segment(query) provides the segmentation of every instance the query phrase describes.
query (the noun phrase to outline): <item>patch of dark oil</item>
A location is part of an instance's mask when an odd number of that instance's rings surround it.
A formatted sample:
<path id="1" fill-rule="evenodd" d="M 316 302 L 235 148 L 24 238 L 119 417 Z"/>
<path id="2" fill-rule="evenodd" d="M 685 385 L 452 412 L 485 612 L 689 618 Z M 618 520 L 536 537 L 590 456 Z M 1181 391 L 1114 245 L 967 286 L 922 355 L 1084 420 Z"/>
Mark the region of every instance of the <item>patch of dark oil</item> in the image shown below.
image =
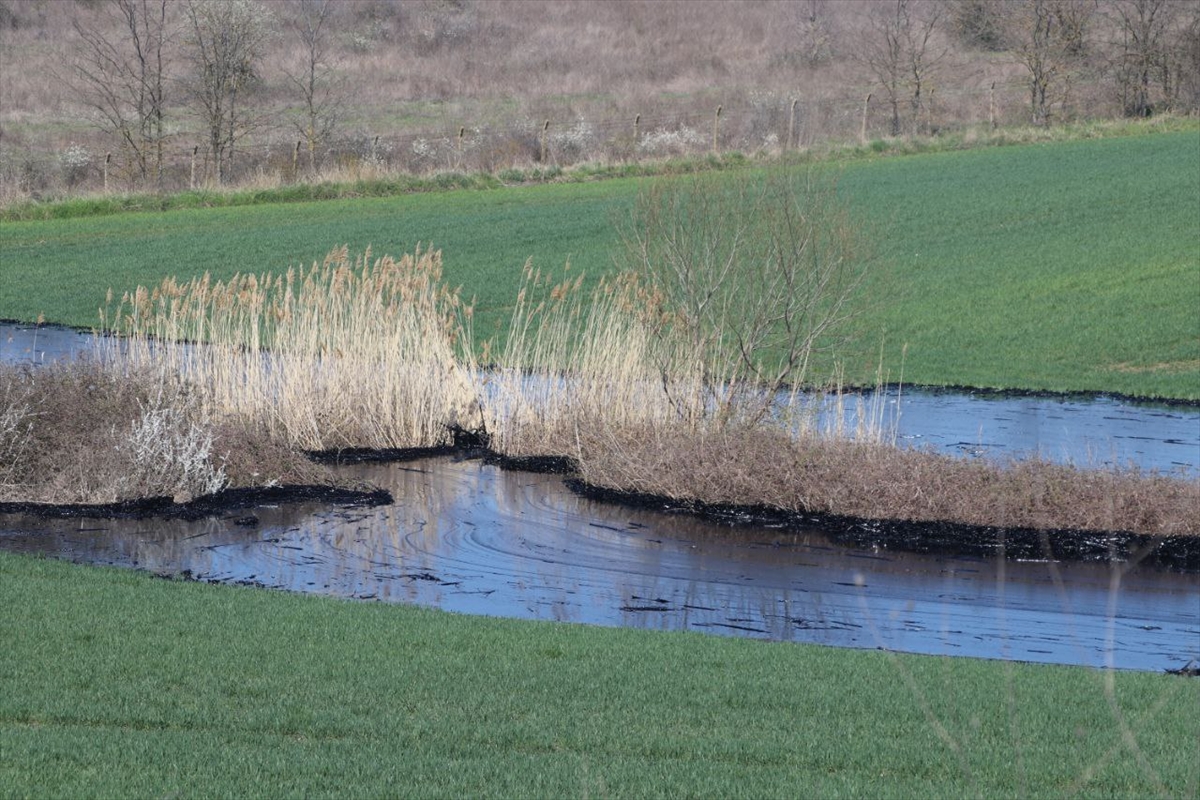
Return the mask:
<path id="1" fill-rule="evenodd" d="M 1149 670 L 1180 669 L 1200 657 L 1200 585 L 1196 574 L 1160 569 L 1145 561 L 1092 562 L 993 558 L 978 554 L 915 553 L 839 541 L 816 528 L 728 524 L 589 500 L 567 489 L 560 476 L 506 471 L 481 461 L 441 457 L 395 464 L 361 463 L 337 467 L 347 479 L 381 486 L 395 497 L 394 505 L 345 508 L 320 502 L 270 503 L 199 519 L 92 519 L 0 515 L 0 548 L 93 563 L 134 567 L 165 575 L 390 602 L 414 603 L 458 612 L 665 630 L 684 630 L 851 647 Z"/>

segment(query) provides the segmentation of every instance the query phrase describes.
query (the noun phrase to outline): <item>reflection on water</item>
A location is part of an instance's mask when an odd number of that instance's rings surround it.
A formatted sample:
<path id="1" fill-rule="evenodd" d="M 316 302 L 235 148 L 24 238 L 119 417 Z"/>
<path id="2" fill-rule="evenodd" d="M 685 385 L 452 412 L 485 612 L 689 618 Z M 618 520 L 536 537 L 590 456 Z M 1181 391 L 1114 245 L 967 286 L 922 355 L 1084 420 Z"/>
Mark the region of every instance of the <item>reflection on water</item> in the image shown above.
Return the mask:
<path id="1" fill-rule="evenodd" d="M 987 399 L 971 395 L 905 389 L 901 395 L 891 389 L 881 397 L 883 424 L 896 426 L 898 443 L 907 446 L 927 446 L 957 455 L 1001 457 L 1035 453 L 1050 459 L 1084 466 L 1131 465 L 1200 478 L 1200 408 L 1128 403 L 1102 397 L 1087 400 L 1079 399 L 1005 397 Z M 68 329 L 0 324 L 0 362 L 42 363 L 74 355 L 91 347 L 91 338 Z M 857 408 L 851 403 L 844 411 L 845 426 L 851 430 L 855 429 Z M 825 428 L 829 420 L 820 420 L 816 427 Z M 825 413 L 834 414 L 832 402 Z"/>
<path id="2" fill-rule="evenodd" d="M 853 647 L 944 654 L 1153 670 L 1178 667 L 1200 656 L 1200 588 L 1196 577 L 1131 565 L 1029 563 L 841 548 L 816 531 L 792 533 L 766 528 L 728 528 L 683 517 L 594 503 L 568 492 L 558 477 L 503 471 L 477 461 L 438 459 L 399 464 L 347 466 L 341 469 L 393 491 L 397 504 L 373 509 L 335 509 L 303 505 L 254 509 L 258 525 L 245 526 L 245 512 L 191 523 L 182 521 L 41 520 L 0 515 L 0 547 L 94 563 L 134 566 L 161 573 L 187 572 L 199 579 L 433 606 L 457 612 L 668 630 L 688 630 Z"/>

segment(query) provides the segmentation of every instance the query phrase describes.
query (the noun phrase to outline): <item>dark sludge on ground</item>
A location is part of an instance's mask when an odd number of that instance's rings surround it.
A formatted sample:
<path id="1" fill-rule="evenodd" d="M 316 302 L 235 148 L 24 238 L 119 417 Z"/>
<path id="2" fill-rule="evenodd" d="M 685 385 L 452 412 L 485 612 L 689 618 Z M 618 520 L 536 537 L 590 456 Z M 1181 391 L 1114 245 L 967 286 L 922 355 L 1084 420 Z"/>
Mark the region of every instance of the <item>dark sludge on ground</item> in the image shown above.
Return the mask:
<path id="1" fill-rule="evenodd" d="M 764 506 L 741 506 L 681 499 L 597 486 L 580 479 L 577 460 L 563 456 L 510 457 L 487 448 L 486 434 L 473 438 L 455 437 L 459 444 L 419 448 L 350 448 L 307 452 L 308 457 L 320 463 L 335 464 L 398 462 L 434 457 L 477 459 L 506 470 L 562 475 L 567 488 L 588 499 L 671 514 L 688 514 L 733 527 L 768 526 L 784 530 L 817 529 L 842 546 L 855 549 L 892 549 L 905 552 L 1029 560 L 1138 563 L 1153 568 L 1200 574 L 1200 535 L 1159 537 L 1121 532 L 992 527 L 951 522 L 873 519 L 818 512 L 792 512 Z M 330 486 L 280 486 L 231 489 L 180 504 L 165 496 L 104 505 L 0 503 L 0 513 L 22 513 L 55 518 L 119 518 L 162 517 L 192 520 L 234 512 L 261 504 L 311 502 L 364 507 L 393 504 L 392 493 L 375 487 L 349 488 Z M 255 524 L 251 515 L 234 521 L 249 526 Z"/>
<path id="2" fill-rule="evenodd" d="M 383 450 L 353 449 L 309 454 L 324 463 L 349 463 L 399 461 L 438 456 L 479 459 L 502 469 L 564 476 L 567 488 L 588 499 L 663 512 L 693 515 L 731 526 L 770 526 L 787 530 L 818 528 L 841 545 L 857 549 L 877 548 L 931 554 L 996 557 L 1018 560 L 1085 561 L 1094 562 L 1135 562 L 1154 568 L 1200 574 L 1200 536 L 1159 537 L 1121 532 L 991 527 L 940 521 L 880 520 L 824 513 L 795 513 L 768 507 L 715 504 L 619 490 L 592 485 L 579 478 L 579 463 L 570 456 L 505 456 L 486 447 L 486 437 L 469 446 Z"/>
<path id="3" fill-rule="evenodd" d="M 918 521 L 875 519 L 815 512 L 791 512 L 769 507 L 716 504 L 613 489 L 589 484 L 575 476 L 565 479 L 570 489 L 589 499 L 670 513 L 697 515 L 728 526 L 768 526 L 784 530 L 819 529 L 839 545 L 856 549 L 887 549 L 935 555 L 999 557 L 1016 560 L 1108 562 L 1134 562 L 1154 568 L 1200 574 L 1200 536 L 1174 536 L 1160 537 L 1122 532 L 991 527 L 943 521 Z"/>
<path id="4" fill-rule="evenodd" d="M 865 395 L 880 392 L 900 392 L 939 395 L 959 395 L 986 400 L 1042 399 L 1085 402 L 1106 399 L 1117 402 L 1166 408 L 1200 408 L 1200 398 L 1175 398 L 1096 390 L 1066 390 L 998 388 L 961 384 L 911 384 L 887 383 L 880 386 L 854 385 L 844 387 L 847 391 L 860 392 Z"/>
<path id="5" fill-rule="evenodd" d="M 377 488 L 352 488 L 318 485 L 281 486 L 233 488 L 180 503 L 169 497 L 152 497 L 106 504 L 53 504 L 12 502 L 0 503 L 0 514 L 23 514 L 47 518 L 83 518 L 114 519 L 163 518 L 193 520 L 230 514 L 264 504 L 317 503 L 340 506 L 370 507 L 394 503 L 391 492 Z M 258 524 L 255 517 L 247 515 L 234 520 L 236 524 L 248 527 Z"/>

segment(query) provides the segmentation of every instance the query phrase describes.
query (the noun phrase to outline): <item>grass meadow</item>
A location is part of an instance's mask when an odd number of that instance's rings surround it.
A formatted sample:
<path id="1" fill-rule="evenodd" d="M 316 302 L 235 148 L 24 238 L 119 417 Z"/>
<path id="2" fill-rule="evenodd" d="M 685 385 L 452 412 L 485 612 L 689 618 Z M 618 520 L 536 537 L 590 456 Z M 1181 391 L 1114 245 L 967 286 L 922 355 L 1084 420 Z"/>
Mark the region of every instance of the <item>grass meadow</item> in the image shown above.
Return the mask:
<path id="1" fill-rule="evenodd" d="M 1200 133 L 1187 132 L 913 155 L 821 167 L 840 170 L 839 187 L 862 226 L 862 239 L 873 254 L 857 324 L 858 351 L 843 353 L 846 376 L 852 382 L 871 383 L 881 354 L 891 376 L 912 384 L 947 384 L 1062 391 L 1093 391 L 1200 399 L 1200 255 L 1197 251 L 1195 208 L 1200 195 Z M 45 319 L 80 326 L 95 325 L 108 288 L 119 292 L 172 275 L 185 279 L 208 271 L 216 278 L 310 264 L 341 243 L 380 254 L 412 252 L 419 242 L 443 250 L 446 278 L 476 302 L 475 333 L 481 339 L 497 335 L 508 320 L 528 258 L 540 269 L 560 269 L 566 261 L 592 280 L 614 271 L 621 222 L 645 179 L 615 179 L 590 183 L 555 184 L 374 198 L 186 210 L 0 224 L 0 318 Z"/>
<path id="2" fill-rule="evenodd" d="M 716 637 L 468 617 L 420 609 L 157 579 L 147 575 L 0 553 L 0 688 L 0 796 L 667 796 L 771 797 L 1194 796 L 1200 781 L 1194 745 L 1200 733 L 1200 682 L 1187 678 L 754 642 Z"/>

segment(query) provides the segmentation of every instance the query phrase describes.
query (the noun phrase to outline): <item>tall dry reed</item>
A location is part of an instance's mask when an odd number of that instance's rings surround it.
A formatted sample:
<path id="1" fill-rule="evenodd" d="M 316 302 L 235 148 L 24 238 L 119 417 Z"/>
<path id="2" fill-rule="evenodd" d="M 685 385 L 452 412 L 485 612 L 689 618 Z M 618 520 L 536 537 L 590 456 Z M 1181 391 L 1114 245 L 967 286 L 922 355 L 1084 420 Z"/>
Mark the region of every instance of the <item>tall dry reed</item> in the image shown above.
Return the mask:
<path id="1" fill-rule="evenodd" d="M 824 399 L 820 393 L 782 392 L 747 381 L 742 368 L 728 353 L 697 342 L 677 320 L 663 293 L 631 271 L 601 281 L 591 292 L 584 290 L 582 277 L 556 279 L 526 266 L 523 287 L 519 292 L 508 336 L 494 371 L 484 376 L 485 417 L 495 450 L 511 456 L 582 454 L 583 440 L 593 441 L 610 433 L 639 429 L 678 430 L 697 437 L 713 431 L 766 425 L 791 431 L 793 435 L 811 434 Z M 855 435 L 878 437 L 882 416 L 861 413 Z M 850 435 L 845 428 L 829 429 L 829 436 Z M 771 407 L 773 412 L 764 418 L 762 408 Z"/>
<path id="2" fill-rule="evenodd" d="M 450 425 L 475 426 L 478 410 L 470 351 L 469 308 L 442 282 L 442 260 L 438 250 L 373 260 L 369 252 L 353 258 L 344 246 L 307 271 L 238 275 L 224 283 L 206 275 L 183 284 L 169 278 L 153 290 L 142 287 L 124 297 L 105 325 L 123 335 L 120 357 L 136 364 L 151 362 L 178 373 L 195 386 L 210 417 L 229 417 L 258 425 L 279 441 L 304 449 L 424 447 L 448 443 Z"/>

